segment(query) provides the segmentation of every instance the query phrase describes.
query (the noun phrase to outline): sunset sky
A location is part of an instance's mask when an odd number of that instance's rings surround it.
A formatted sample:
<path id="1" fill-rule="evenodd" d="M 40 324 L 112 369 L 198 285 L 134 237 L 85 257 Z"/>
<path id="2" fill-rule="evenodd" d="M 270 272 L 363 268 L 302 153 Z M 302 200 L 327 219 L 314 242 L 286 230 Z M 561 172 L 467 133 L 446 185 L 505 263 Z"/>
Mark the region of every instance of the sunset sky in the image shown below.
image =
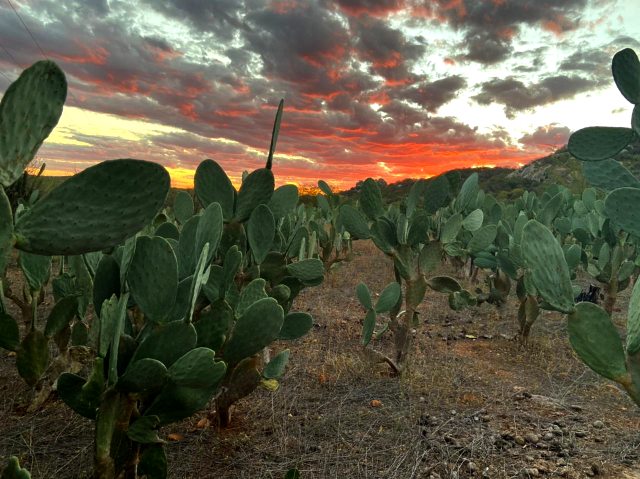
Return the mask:
<path id="1" fill-rule="evenodd" d="M 237 183 L 243 171 L 264 166 L 278 100 L 285 98 L 285 110 L 273 168 L 278 182 L 314 185 L 321 178 L 346 189 L 363 177 L 382 177 L 391 182 L 407 177 L 426 177 L 454 168 L 485 165 L 514 166 L 545 155 L 565 144 L 571 131 L 590 125 L 628 126 L 632 109 L 613 85 L 609 63 L 614 52 L 629 46 L 640 52 L 640 0 L 306 0 L 135 0 L 0 0 L 0 92 L 4 92 L 22 69 L 45 57 L 57 62 L 68 76 L 69 92 L 62 119 L 38 154 L 51 174 L 72 174 L 104 159 L 135 158 L 157 161 L 169 170 L 175 186 L 189 186 L 197 163 L 208 157 L 217 160 Z"/>

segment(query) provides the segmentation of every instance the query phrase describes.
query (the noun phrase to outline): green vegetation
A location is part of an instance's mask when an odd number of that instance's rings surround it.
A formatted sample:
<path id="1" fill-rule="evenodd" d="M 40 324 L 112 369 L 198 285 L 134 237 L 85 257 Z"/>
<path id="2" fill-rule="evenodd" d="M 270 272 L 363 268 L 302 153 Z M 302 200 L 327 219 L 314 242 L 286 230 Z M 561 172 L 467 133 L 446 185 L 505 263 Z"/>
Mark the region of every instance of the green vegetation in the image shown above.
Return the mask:
<path id="1" fill-rule="evenodd" d="M 572 134 L 567 150 L 515 172 L 502 170 L 461 171 L 395 186 L 368 178 L 354 191 L 339 195 L 321 180 L 314 204 L 301 203 L 295 185 L 274 186 L 273 160 L 284 104 L 278 106 L 265 167 L 244 174 L 240 188 L 236 190 L 222 166 L 207 158 L 196 168 L 194 192 L 178 191 L 169 198 L 169 175 L 160 165 L 133 159 L 104 161 L 58 184 L 41 197 L 31 192 L 12 203 L 5 192 L 19 181 L 26 181 L 25 170 L 58 121 L 66 96 L 66 77 L 52 61 L 37 62 L 9 87 L 0 105 L 0 347 L 15 352 L 17 372 L 34 391 L 33 405 L 47 398 L 55 381 L 59 398 L 77 414 L 94 421 L 94 476 L 98 478 L 132 477 L 163 478 L 167 476 L 167 460 L 160 428 L 192 416 L 212 403 L 219 428 L 230 426 L 234 404 L 260 387 L 274 391 L 285 372 L 292 351 L 285 345 L 306 335 L 313 328 L 313 316 L 293 307 L 302 290 L 319 285 L 334 266 L 350 258 L 353 240 L 371 240 L 390 260 L 395 278 L 376 298 L 363 282 L 354 290 L 364 310 L 361 344 L 368 348 L 386 333 L 393 333 L 394 356 L 370 349 L 396 373 L 403 374 L 411 363 L 412 339 L 421 324 L 418 311 L 428 288 L 447 295 L 450 310 L 457 311 L 488 303 L 500 308 L 514 290 L 518 300 L 519 339 L 525 344 L 542 309 L 567 315 L 569 340 L 580 359 L 599 374 L 618 383 L 640 406 L 640 287 L 636 281 L 630 298 L 625 344 L 610 319 L 619 293 L 632 285 L 640 270 L 640 212 L 640 181 L 626 165 L 637 154 L 640 131 L 640 63 L 632 50 L 619 51 L 613 59 L 613 77 L 621 93 L 635 105 L 630 128 L 589 127 Z M 581 290 L 574 283 L 579 272 L 603 284 L 605 306 L 575 300 Z M 470 292 L 452 277 L 433 275 L 444 261 L 474 283 L 482 270 L 485 282 Z M 24 280 L 23 292 L 13 291 L 6 267 L 14 257 Z M 13 457 L 1 477 L 30 477 Z M 44 322 L 37 315 L 46 293 L 51 284 L 53 306 Z M 89 353 L 88 375 L 72 360 L 78 348 Z M 17 304 L 21 318 L 11 316 L 6 301 Z M 28 122 L 29 128 L 16 128 L 18 116 Z M 301 476 L 292 468 L 286 477 Z M 572 184 L 550 183 L 555 178 Z"/>

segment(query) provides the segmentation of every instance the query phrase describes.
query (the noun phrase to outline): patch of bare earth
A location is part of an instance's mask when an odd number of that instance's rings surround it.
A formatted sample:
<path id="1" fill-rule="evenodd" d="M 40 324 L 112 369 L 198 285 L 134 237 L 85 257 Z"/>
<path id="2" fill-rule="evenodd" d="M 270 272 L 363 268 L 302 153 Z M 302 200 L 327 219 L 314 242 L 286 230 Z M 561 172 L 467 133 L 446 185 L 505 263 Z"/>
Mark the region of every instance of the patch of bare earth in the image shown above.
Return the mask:
<path id="1" fill-rule="evenodd" d="M 311 334 L 297 342 L 277 344 L 274 351 L 290 346 L 292 353 L 288 370 L 275 394 L 261 390 L 240 402 L 234 412 L 232 428 L 221 432 L 207 426 L 212 411 L 204 411 L 191 419 L 163 430 L 179 440 L 168 442 L 170 478 L 282 478 L 288 469 L 298 467 L 303 479 L 462 478 L 568 477 L 640 478 L 640 410 L 617 387 L 588 370 L 570 351 L 563 318 L 547 311 L 533 329 L 530 344 L 524 348 L 511 339 L 516 333 L 516 306 L 513 300 L 499 310 L 488 304 L 462 312 L 449 311 L 446 296 L 429 291 L 419 313 L 423 324 L 416 331 L 413 365 L 403 379 L 390 376 L 388 365 L 373 363 L 358 344 L 364 314 L 355 296 L 355 284 L 364 280 L 377 293 L 393 279 L 391 262 L 367 242 L 356 242 L 356 258 L 330 274 L 322 286 L 305 291 L 297 301 L 296 309 L 311 312 L 317 324 Z M 32 471 L 34 477 L 76 478 L 90 476 L 92 424 L 68 411 L 59 401 L 50 401 L 39 412 L 23 414 L 13 398 L 25 389 L 16 374 L 13 357 L 0 353 L 0 462 L 15 453 Z M 375 343 L 375 348 L 391 353 L 392 344 L 390 336 Z M 619 306 L 625 312 L 627 298 L 624 294 Z M 440 273 L 456 275 L 447 265 Z M 617 312 L 616 321 L 624 321 L 624 312 Z"/>

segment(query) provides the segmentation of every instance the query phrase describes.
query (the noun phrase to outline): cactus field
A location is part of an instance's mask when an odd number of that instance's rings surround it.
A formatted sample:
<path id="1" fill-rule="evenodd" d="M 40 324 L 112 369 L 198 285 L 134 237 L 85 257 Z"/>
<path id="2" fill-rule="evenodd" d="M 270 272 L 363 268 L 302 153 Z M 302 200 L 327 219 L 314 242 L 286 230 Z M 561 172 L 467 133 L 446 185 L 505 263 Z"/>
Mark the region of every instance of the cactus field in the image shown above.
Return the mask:
<path id="1" fill-rule="evenodd" d="M 618 90 L 633 107 L 629 128 L 601 126 L 579 129 L 569 138 L 568 151 L 580 162 L 588 185 L 577 192 L 559 184 L 546 184 L 542 192 L 525 191 L 506 202 L 481 188 L 477 171 L 458 182 L 446 175 L 414 182 L 406 196 L 389 202 L 374 179 L 363 180 L 355 197 L 342 194 L 318 178 L 319 194 L 303 202 L 295 185 L 278 183 L 277 144 L 285 103 L 278 106 L 264 167 L 245 172 L 237 187 L 219 162 L 204 158 L 194 172 L 194 190 L 171 191 L 168 171 L 157 163 L 129 158 L 104 160 L 44 192 L 18 198 L 7 196 L 58 122 L 67 97 L 65 72 L 50 60 L 34 63 L 8 88 L 0 104 L 0 478 L 38 478 L 417 478 L 640 477 L 640 180 L 615 158 L 640 140 L 640 62 L 634 50 L 624 49 L 614 55 L 610 68 Z"/>

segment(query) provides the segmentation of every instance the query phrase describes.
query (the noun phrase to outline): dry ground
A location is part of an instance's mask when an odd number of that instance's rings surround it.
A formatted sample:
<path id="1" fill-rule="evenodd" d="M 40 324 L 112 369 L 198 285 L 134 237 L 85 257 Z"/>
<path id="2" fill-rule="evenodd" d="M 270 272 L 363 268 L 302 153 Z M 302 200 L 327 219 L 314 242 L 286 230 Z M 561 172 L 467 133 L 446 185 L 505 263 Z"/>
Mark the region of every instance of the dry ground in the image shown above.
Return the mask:
<path id="1" fill-rule="evenodd" d="M 237 404 L 232 427 L 224 432 L 202 426 L 211 415 L 205 410 L 192 419 L 162 431 L 178 439 L 168 444 L 170 478 L 282 478 L 289 468 L 298 467 L 304 479 L 460 478 L 565 477 L 640 478 L 640 410 L 617 387 L 594 374 L 576 359 L 569 346 L 562 317 L 546 312 L 533 329 L 530 344 L 524 349 L 511 339 L 516 331 L 515 302 L 499 310 L 487 304 L 464 312 L 449 311 L 446 297 L 430 291 L 421 309 L 422 326 L 417 330 L 413 367 L 403 380 L 389 376 L 388 366 L 372 363 L 358 346 L 363 313 L 355 297 L 355 285 L 362 280 L 378 293 L 392 278 L 391 263 L 369 243 L 357 242 L 355 259 L 332 272 L 322 286 L 303 292 L 295 308 L 313 313 L 317 327 L 305 338 L 292 344 L 277 344 L 275 349 L 290 347 L 293 354 L 279 390 L 274 393 L 261 390 Z M 69 411 L 58 401 L 51 401 L 36 413 L 25 413 L 19 404 L 26 391 L 15 370 L 14 357 L 0 352 L 0 462 L 12 453 L 31 469 L 34 478 L 77 478 L 90 476 L 92 424 Z M 616 320 L 623 324 L 628 291 L 621 301 Z M 390 352 L 390 337 L 374 346 Z M 453 274 L 444 266 L 443 274 Z"/>

